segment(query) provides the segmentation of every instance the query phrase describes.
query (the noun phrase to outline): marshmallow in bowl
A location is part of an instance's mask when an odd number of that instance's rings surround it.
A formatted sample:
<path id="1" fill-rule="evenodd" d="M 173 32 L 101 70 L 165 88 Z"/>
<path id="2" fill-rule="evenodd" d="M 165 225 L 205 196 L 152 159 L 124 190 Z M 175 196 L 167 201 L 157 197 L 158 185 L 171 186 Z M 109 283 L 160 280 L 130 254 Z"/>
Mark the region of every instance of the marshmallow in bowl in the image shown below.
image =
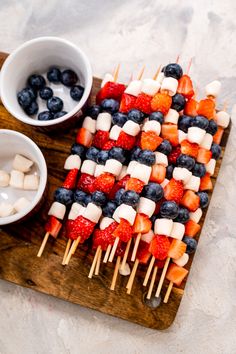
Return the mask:
<path id="1" fill-rule="evenodd" d="M 19 171 L 20 171 L 24 173 L 29 172 L 34 163 L 34 162 L 21 155 L 17 154 L 16 154 L 14 159 L 13 162 L 13 169 Z"/>
<path id="2" fill-rule="evenodd" d="M 29 175 L 25 175 L 24 180 L 23 188 L 26 190 L 38 190 L 39 184 L 39 177 L 37 175 L 33 174 Z"/>
<path id="3" fill-rule="evenodd" d="M 5 171 L 4 170 L 0 170 L 0 187 L 7 187 L 9 184 L 10 178 L 9 174 Z"/>
<path id="4" fill-rule="evenodd" d="M 16 170 L 12 170 L 10 174 L 10 178 L 9 185 L 14 188 L 21 189 L 25 188 L 24 187 L 24 173 L 20 171 Z"/>
<path id="5" fill-rule="evenodd" d="M 19 212 L 25 209 L 30 205 L 30 201 L 26 198 L 24 197 L 19 198 L 14 204 L 13 207 L 17 213 L 18 212 Z"/>
<path id="6" fill-rule="evenodd" d="M 0 205 L 0 217 L 7 217 L 14 214 L 15 212 L 13 205 L 7 202 L 1 202 Z"/>

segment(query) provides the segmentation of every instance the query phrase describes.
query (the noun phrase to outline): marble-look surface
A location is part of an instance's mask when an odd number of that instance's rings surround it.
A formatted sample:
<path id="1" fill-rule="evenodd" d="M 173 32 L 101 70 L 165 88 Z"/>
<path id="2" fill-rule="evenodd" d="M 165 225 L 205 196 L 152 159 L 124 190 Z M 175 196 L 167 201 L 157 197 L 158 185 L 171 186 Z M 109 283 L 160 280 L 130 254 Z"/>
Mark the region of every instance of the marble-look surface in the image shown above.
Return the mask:
<path id="1" fill-rule="evenodd" d="M 150 330 L 25 289 L 0 281 L 0 354 L 75 354 L 92 353 L 101 354 L 184 353 L 232 354 L 236 353 L 236 310 L 235 299 L 236 277 L 236 219 L 235 215 L 236 199 L 236 129 L 233 125 L 225 157 L 205 224 L 184 297 L 174 325 L 166 331 L 161 332 Z M 220 103 L 226 99 L 230 108 L 235 102 L 236 73 L 236 4 L 234 0 L 209 0 L 187 1 L 136 0 L 122 1 L 118 0 L 60 1 L 1 0 L 0 5 L 0 36 L 1 50 L 10 51 L 26 40 L 43 35 L 56 35 L 73 41 L 82 47 L 90 58 L 95 75 L 101 76 L 107 71 L 112 70 L 119 61 L 122 65 L 120 79 L 127 80 L 133 71 L 135 75 L 144 63 L 147 67 L 146 75 L 153 75 L 158 65 L 174 60 L 180 54 L 180 61 L 185 68 L 191 56 L 193 58 L 192 75 L 200 87 L 215 78 L 220 79 L 223 85 Z"/>

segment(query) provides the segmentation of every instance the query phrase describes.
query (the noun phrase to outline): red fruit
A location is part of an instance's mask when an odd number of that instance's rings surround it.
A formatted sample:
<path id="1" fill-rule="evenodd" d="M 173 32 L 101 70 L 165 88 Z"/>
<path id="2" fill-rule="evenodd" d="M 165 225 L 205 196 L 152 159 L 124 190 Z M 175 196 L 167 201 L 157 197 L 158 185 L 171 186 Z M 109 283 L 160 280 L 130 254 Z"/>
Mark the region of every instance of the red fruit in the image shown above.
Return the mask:
<path id="1" fill-rule="evenodd" d="M 163 260 L 167 258 L 169 247 L 170 249 L 170 242 L 168 238 L 168 237 L 161 235 L 155 235 L 150 244 L 149 250 L 152 255 L 156 258 L 160 260 Z"/>
<path id="2" fill-rule="evenodd" d="M 197 115 L 197 111 L 198 103 L 195 99 L 190 99 L 190 100 L 186 102 L 184 109 L 184 114 L 191 116 L 195 116 Z"/>
<path id="3" fill-rule="evenodd" d="M 180 145 L 181 145 L 181 153 L 183 154 L 190 155 L 192 157 L 197 158 L 198 152 L 199 147 L 198 144 L 189 142 L 188 140 L 183 140 Z"/>
<path id="4" fill-rule="evenodd" d="M 126 182 L 125 187 L 126 190 L 132 190 L 139 194 L 141 193 L 145 184 L 145 183 L 138 179 L 134 178 L 128 178 L 130 179 Z"/>
<path id="5" fill-rule="evenodd" d="M 145 242 L 146 241 L 141 240 L 139 244 L 139 246 L 137 252 L 136 257 L 139 261 L 139 262 L 143 264 L 147 264 L 147 263 L 150 258 L 151 254 L 149 250 L 149 243 Z"/>
<path id="6" fill-rule="evenodd" d="M 212 152 L 211 151 L 201 147 L 199 147 L 198 152 L 197 158 L 197 162 L 205 164 L 207 164 L 210 160 L 212 156 Z"/>
<path id="7" fill-rule="evenodd" d="M 92 193 L 93 189 L 93 184 L 95 180 L 95 177 L 88 174 L 82 173 L 79 179 L 77 184 L 77 188 L 82 190 L 83 191 L 87 193 Z"/>
<path id="8" fill-rule="evenodd" d="M 157 164 L 152 166 L 152 170 L 150 178 L 150 181 L 153 182 L 159 183 L 159 184 L 163 182 L 166 176 L 166 167 L 165 167 L 161 165 Z"/>
<path id="9" fill-rule="evenodd" d="M 144 93 L 140 93 L 137 97 L 135 102 L 134 107 L 135 108 L 141 111 L 146 114 L 150 114 L 152 111 L 151 107 L 151 103 L 152 97 Z"/>
<path id="10" fill-rule="evenodd" d="M 178 157 L 180 156 L 181 152 L 181 148 L 178 146 L 174 148 L 168 156 L 168 159 L 169 163 L 174 164 L 175 164 Z"/>
<path id="11" fill-rule="evenodd" d="M 163 269 L 165 264 L 165 260 L 156 260 L 155 263 L 155 267 L 156 265 L 159 269 Z"/>
<path id="12" fill-rule="evenodd" d="M 185 225 L 185 235 L 190 236 L 188 237 L 193 237 L 200 231 L 201 227 L 201 226 L 194 221 L 193 220 L 189 220 Z"/>
<path id="13" fill-rule="evenodd" d="M 173 146 L 177 146 L 179 144 L 178 135 L 178 126 L 174 124 L 164 123 L 161 128 L 161 136 L 165 139 L 169 140 L 170 142 Z"/>
<path id="14" fill-rule="evenodd" d="M 136 141 L 135 146 L 142 148 L 141 147 L 141 141 L 142 131 L 140 131 L 140 132 L 136 137 Z"/>
<path id="15" fill-rule="evenodd" d="M 166 275 L 166 279 L 175 284 L 178 286 L 180 286 L 182 282 L 187 275 L 188 274 L 188 270 L 182 267 L 175 265 L 177 264 L 172 263 L 169 267 L 167 272 Z"/>
<path id="16" fill-rule="evenodd" d="M 70 170 L 67 175 L 65 180 L 62 186 L 63 187 L 67 189 L 74 189 L 76 185 L 76 181 L 78 173 L 78 169 L 74 168 L 75 169 Z"/>
<path id="17" fill-rule="evenodd" d="M 152 225 L 151 221 L 147 215 L 137 213 L 136 216 L 135 221 L 133 227 L 133 233 L 139 234 L 140 233 L 144 234 L 149 232 L 151 229 Z"/>
<path id="18" fill-rule="evenodd" d="M 213 189 L 213 186 L 210 175 L 211 174 L 207 173 L 201 178 L 200 185 L 200 191 L 211 190 Z"/>
<path id="19" fill-rule="evenodd" d="M 108 142 L 109 138 L 109 132 L 107 131 L 98 130 L 95 135 L 93 139 L 93 146 L 94 146 L 100 149 L 103 149 L 103 146 Z"/>
<path id="20" fill-rule="evenodd" d="M 127 243 L 120 241 L 119 241 L 115 254 L 118 258 L 119 255 L 122 259 L 124 255 L 126 249 Z"/>
<path id="21" fill-rule="evenodd" d="M 69 220 L 69 218 L 66 222 L 66 236 L 70 239 L 74 240 L 78 237 L 77 232 L 74 226 L 75 222 L 75 220 Z"/>
<path id="22" fill-rule="evenodd" d="M 71 236 L 75 237 L 72 239 L 78 239 L 76 238 L 81 237 L 80 243 L 82 243 L 88 238 L 89 238 L 93 231 L 96 224 L 93 222 L 87 219 L 82 216 L 80 216 L 75 219 L 73 224 Z"/>
<path id="23" fill-rule="evenodd" d="M 213 137 L 213 142 L 219 145 L 221 141 L 224 131 L 224 129 L 222 127 L 218 126 L 218 130 L 217 131 Z"/>
<path id="24" fill-rule="evenodd" d="M 182 94 L 185 98 L 190 99 L 194 94 L 193 86 L 191 78 L 187 75 L 184 75 L 179 79 L 178 84 L 177 93 L 178 93 Z"/>
<path id="25" fill-rule="evenodd" d="M 54 216 L 50 216 L 46 224 L 45 225 L 45 231 L 51 233 L 49 234 L 55 238 L 57 238 L 58 235 L 62 226 L 61 222 L 55 217 Z"/>
<path id="26" fill-rule="evenodd" d="M 198 195 L 196 195 L 193 191 L 189 190 L 187 190 L 184 194 L 184 195 L 180 203 L 180 204 L 184 206 L 191 211 L 196 211 L 199 207 L 200 203 L 200 199 Z"/>
<path id="27" fill-rule="evenodd" d="M 114 243 L 114 236 L 112 235 L 115 229 L 117 228 L 118 224 L 115 222 L 113 222 L 106 228 L 104 230 L 96 229 L 93 236 L 93 248 L 98 248 L 96 247 L 101 246 L 102 250 L 106 250 L 108 246 L 109 245 Z"/>
<path id="28" fill-rule="evenodd" d="M 108 197 L 109 197 L 110 200 L 114 199 L 115 197 L 116 192 L 120 189 L 123 188 L 125 188 L 125 186 L 127 182 L 130 178 L 129 175 L 127 175 L 123 177 L 120 181 L 116 182 L 110 192 Z"/>
<path id="29" fill-rule="evenodd" d="M 113 147 L 116 146 L 116 141 L 114 140 L 109 140 L 104 144 L 102 149 L 105 150 L 109 150 Z"/>
<path id="30" fill-rule="evenodd" d="M 111 191 L 113 187 L 115 182 L 115 178 L 112 174 L 108 173 L 103 173 L 95 179 L 93 187 L 94 190 L 103 192 L 104 193 L 108 195 Z"/>
<path id="31" fill-rule="evenodd" d="M 197 109 L 197 113 L 200 115 L 202 115 L 209 119 L 213 119 L 215 116 L 215 103 L 212 99 L 208 98 L 201 100 L 198 105 Z"/>
<path id="32" fill-rule="evenodd" d="M 115 238 L 117 237 L 122 241 L 127 243 L 131 238 L 133 233 L 132 227 L 127 220 L 123 219 L 120 219 L 120 223 L 113 233 L 113 235 Z"/>
<path id="33" fill-rule="evenodd" d="M 164 188 L 164 196 L 166 200 L 170 201 L 174 201 L 179 204 L 182 199 L 184 193 L 184 189 L 183 184 L 181 181 L 178 181 L 173 178 L 172 178 Z"/>
<path id="34" fill-rule="evenodd" d="M 158 93 L 152 98 L 151 105 L 152 111 L 160 111 L 165 115 L 167 114 L 170 108 L 172 103 L 172 99 L 168 94 L 164 93 Z"/>
<path id="35" fill-rule="evenodd" d="M 128 113 L 129 110 L 133 108 L 134 108 L 135 103 L 136 99 L 136 97 L 125 93 L 122 96 L 120 104 L 120 108 L 119 111 L 123 113 Z"/>
<path id="36" fill-rule="evenodd" d="M 92 143 L 93 137 L 92 133 L 91 133 L 86 129 L 82 127 L 83 128 L 80 128 L 77 134 L 76 141 L 77 143 L 82 145 L 86 147 L 90 147 Z"/>
<path id="37" fill-rule="evenodd" d="M 119 135 L 118 140 L 116 142 L 116 146 L 120 147 L 124 149 L 128 150 L 132 149 L 135 145 L 136 139 L 137 138 L 128 134 L 123 131 L 121 131 Z"/>
<path id="38" fill-rule="evenodd" d="M 156 202 L 156 207 L 154 213 L 154 215 L 157 215 L 160 211 L 161 206 L 164 201 L 164 199 L 163 197 L 160 201 Z"/>
<path id="39" fill-rule="evenodd" d="M 155 132 L 151 131 L 145 132 L 144 131 L 141 133 L 141 137 L 140 146 L 142 150 L 147 149 L 153 151 L 155 151 L 159 145 L 160 145 L 163 140 L 162 138 L 158 136 Z"/>
<path id="40" fill-rule="evenodd" d="M 170 245 L 170 247 L 168 253 L 168 257 L 175 259 L 179 259 L 185 253 L 187 245 L 185 243 L 178 239 L 173 239 Z"/>
<path id="41" fill-rule="evenodd" d="M 102 100 L 106 99 L 107 98 L 112 98 L 118 101 L 120 101 L 121 98 L 126 87 L 125 85 L 115 82 L 107 82 L 101 89 L 98 93 L 96 97 L 96 100 L 97 104 L 100 104 Z"/>

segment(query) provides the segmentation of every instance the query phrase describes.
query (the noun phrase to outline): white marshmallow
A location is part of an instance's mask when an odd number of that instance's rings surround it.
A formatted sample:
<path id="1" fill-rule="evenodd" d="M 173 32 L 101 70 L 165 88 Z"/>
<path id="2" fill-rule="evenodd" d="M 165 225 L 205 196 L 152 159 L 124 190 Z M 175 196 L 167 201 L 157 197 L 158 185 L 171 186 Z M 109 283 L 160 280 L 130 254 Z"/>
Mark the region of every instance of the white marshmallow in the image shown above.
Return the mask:
<path id="1" fill-rule="evenodd" d="M 123 131 L 128 134 L 132 136 L 136 136 L 138 135 L 140 131 L 140 127 L 139 124 L 134 122 L 130 120 L 128 120 L 124 125 L 122 128 Z"/>
<path id="2" fill-rule="evenodd" d="M 106 161 L 104 168 L 104 172 L 107 172 L 113 174 L 115 176 L 119 176 L 120 173 L 122 169 L 122 163 L 117 160 L 114 159 L 110 159 Z"/>
<path id="3" fill-rule="evenodd" d="M 182 141 L 187 139 L 187 133 L 183 132 L 185 131 L 179 130 L 178 131 L 178 140 L 180 144 Z"/>
<path id="4" fill-rule="evenodd" d="M 173 222 L 173 225 L 170 236 L 173 238 L 177 239 L 182 240 L 183 237 L 185 232 L 185 226 L 181 223 L 177 222 Z"/>
<path id="5" fill-rule="evenodd" d="M 174 96 L 176 93 L 178 85 L 178 80 L 174 79 L 176 78 L 169 77 L 165 77 L 162 82 L 161 87 L 161 92 L 166 91 L 168 91 L 168 93 L 170 96 Z"/>
<path id="6" fill-rule="evenodd" d="M 130 82 L 128 86 L 125 90 L 124 92 L 126 93 L 137 97 L 141 92 L 142 85 L 142 81 L 140 80 L 134 80 Z"/>
<path id="7" fill-rule="evenodd" d="M 191 143 L 195 143 L 200 144 L 203 140 L 206 133 L 205 130 L 198 127 L 191 127 L 187 129 L 189 130 L 188 131 L 187 138 Z"/>
<path id="8" fill-rule="evenodd" d="M 122 130 L 122 128 L 117 125 L 115 125 L 111 128 L 110 132 L 109 137 L 111 140 L 115 140 L 116 141 L 118 139 L 119 135 Z"/>
<path id="9" fill-rule="evenodd" d="M 63 220 L 64 217 L 66 212 L 66 206 L 61 203 L 57 202 L 53 202 L 53 205 L 52 203 L 51 207 L 48 212 L 48 215 L 51 215 L 59 219 Z"/>
<path id="10" fill-rule="evenodd" d="M 64 169 L 68 170 L 75 169 L 80 169 L 81 163 L 81 159 L 79 155 L 69 155 L 66 160 L 64 165 Z"/>
<path id="11" fill-rule="evenodd" d="M 143 81 L 142 88 L 142 92 L 150 96 L 154 96 L 159 90 L 161 85 L 157 80 L 149 79 L 144 79 Z"/>
<path id="12" fill-rule="evenodd" d="M 192 220 L 197 223 L 199 222 L 201 218 L 203 213 L 201 208 L 198 208 L 196 211 L 192 212 L 189 213 L 190 220 Z"/>
<path id="13" fill-rule="evenodd" d="M 14 214 L 15 212 L 14 207 L 13 209 L 13 205 L 10 205 L 12 204 L 6 202 L 2 202 L 1 204 L 0 202 L 0 217 L 7 217 Z"/>
<path id="14" fill-rule="evenodd" d="M 123 165 L 122 168 L 121 172 L 117 178 L 118 182 L 120 180 L 127 175 L 127 166 Z"/>
<path id="15" fill-rule="evenodd" d="M 168 159 L 166 155 L 160 152 L 155 152 L 155 159 L 156 157 L 155 164 L 163 165 L 161 166 L 167 167 L 168 165 Z"/>
<path id="16" fill-rule="evenodd" d="M 201 143 L 200 142 L 200 147 L 202 147 L 208 150 L 212 149 L 211 148 L 211 147 L 213 140 L 213 136 L 211 134 L 207 133 L 206 133 Z"/>
<path id="17" fill-rule="evenodd" d="M 95 177 L 97 177 L 101 175 L 104 171 L 104 165 L 97 164 L 95 169 L 94 176 Z"/>
<path id="18" fill-rule="evenodd" d="M 124 219 L 128 221 L 131 226 L 134 224 L 135 219 L 136 215 L 136 211 L 130 206 L 126 204 L 121 204 L 119 208 L 119 215 L 118 213 L 119 219 Z"/>
<path id="19" fill-rule="evenodd" d="M 112 119 L 111 114 L 110 114 L 106 112 L 102 112 L 104 113 L 99 113 L 99 114 L 96 121 L 96 130 L 109 131 L 111 127 Z"/>
<path id="20" fill-rule="evenodd" d="M 134 168 L 131 174 L 129 175 L 133 178 L 136 178 L 140 180 L 146 184 L 148 184 L 149 179 L 150 179 L 152 168 L 143 164 L 137 163 Z"/>
<path id="21" fill-rule="evenodd" d="M 125 263 L 124 267 L 121 268 L 121 264 L 120 263 L 119 270 L 119 274 L 123 276 L 127 276 L 130 275 L 131 272 L 130 267 L 128 263 Z"/>
<path id="22" fill-rule="evenodd" d="M 200 183 L 200 177 L 199 177 L 192 175 L 188 181 L 184 186 L 185 189 L 187 189 L 191 190 L 195 192 L 198 192 L 199 191 Z"/>
<path id="23" fill-rule="evenodd" d="M 161 126 L 159 122 L 153 120 L 149 120 L 145 122 L 142 128 L 142 130 L 146 132 L 151 131 L 155 132 L 159 137 L 161 130 Z"/>
<path id="24" fill-rule="evenodd" d="M 95 223 L 99 223 L 98 222 L 102 214 L 102 210 L 101 207 L 98 206 L 93 203 L 89 203 L 85 209 L 84 214 L 83 212 L 83 217 Z"/>
<path id="25" fill-rule="evenodd" d="M 182 267 L 187 264 L 189 259 L 189 255 L 186 253 L 184 253 L 180 258 L 175 260 L 174 258 L 173 261 L 173 262 L 179 266 Z"/>
<path id="26" fill-rule="evenodd" d="M 130 161 L 128 166 L 127 168 L 127 172 L 126 170 L 127 175 L 131 175 L 134 170 L 135 166 L 139 163 L 136 161 L 132 160 L 133 161 Z"/>
<path id="27" fill-rule="evenodd" d="M 114 219 L 107 217 L 103 217 L 100 222 L 100 230 L 103 230 L 110 226 L 114 221 Z"/>
<path id="28" fill-rule="evenodd" d="M 164 120 L 165 123 L 170 123 L 177 124 L 178 122 L 179 117 L 179 113 L 175 110 L 170 108 L 167 114 L 165 115 Z"/>
<path id="29" fill-rule="evenodd" d="M 0 170 L 0 187 L 7 187 L 9 184 L 10 178 L 9 174 L 6 171 Z"/>
<path id="30" fill-rule="evenodd" d="M 90 160 L 84 160 L 84 162 L 82 164 L 81 169 L 81 173 L 85 173 L 93 176 L 95 172 L 96 165 L 97 165 L 94 161 Z"/>
<path id="31" fill-rule="evenodd" d="M 112 216 L 112 217 L 116 222 L 120 223 L 119 212 L 120 206 L 118 206 L 115 210 Z"/>
<path id="32" fill-rule="evenodd" d="M 223 111 L 220 111 L 216 113 L 216 117 L 217 125 L 218 125 L 224 128 L 227 128 L 229 124 L 230 120 L 230 116 L 227 112 Z"/>
<path id="33" fill-rule="evenodd" d="M 164 78 L 165 77 L 164 72 L 160 71 L 162 72 L 159 72 L 159 73 L 156 80 L 161 84 Z"/>
<path id="34" fill-rule="evenodd" d="M 213 81 L 211 83 L 207 84 L 205 88 L 206 96 L 210 96 L 217 97 L 219 94 L 221 87 L 221 82 L 217 80 Z"/>
<path id="35" fill-rule="evenodd" d="M 86 116 L 84 119 L 82 126 L 84 128 L 90 132 L 90 133 L 94 134 L 96 131 L 96 120 L 91 118 L 92 117 Z"/>
<path id="36" fill-rule="evenodd" d="M 156 219 L 154 226 L 154 233 L 160 235 L 170 236 L 171 234 L 172 229 L 173 225 L 173 220 L 164 218 L 162 219 Z"/>
<path id="37" fill-rule="evenodd" d="M 9 185 L 12 187 L 20 189 L 23 189 L 24 185 L 24 173 L 20 171 L 16 170 L 12 170 L 10 174 L 10 178 Z"/>
<path id="38" fill-rule="evenodd" d="M 24 180 L 24 184 L 23 188 L 26 190 L 37 190 L 39 186 L 39 176 L 32 174 L 30 175 L 25 175 Z"/>
<path id="39" fill-rule="evenodd" d="M 206 170 L 211 176 L 214 175 L 215 168 L 216 164 L 216 160 L 214 159 L 210 159 L 210 160 L 206 165 L 205 163 Z"/>
<path id="40" fill-rule="evenodd" d="M 30 202 L 27 198 L 23 197 L 20 198 L 14 203 L 13 208 L 17 211 L 15 212 L 19 212 L 27 208 L 28 208 L 31 203 Z"/>
<path id="41" fill-rule="evenodd" d="M 141 197 L 139 201 L 139 203 L 137 207 L 137 212 L 140 213 L 147 215 L 150 218 L 153 214 L 155 210 L 156 206 L 155 202 L 147 198 L 143 197 Z"/>
<path id="42" fill-rule="evenodd" d="M 83 215 L 83 212 L 84 214 L 86 208 L 84 207 L 80 204 L 75 202 L 75 203 L 72 204 L 68 217 L 69 220 L 75 220 L 78 216 Z"/>
<path id="43" fill-rule="evenodd" d="M 162 181 L 161 185 L 163 188 L 169 183 L 169 180 L 165 178 L 163 182 Z"/>
<path id="44" fill-rule="evenodd" d="M 24 172 L 29 172 L 34 162 L 21 155 L 17 154 L 16 155 L 13 161 L 13 169 L 19 171 L 26 173 Z"/>
<path id="45" fill-rule="evenodd" d="M 151 242 L 154 236 L 154 233 L 151 229 L 149 232 L 141 235 L 141 240 L 148 243 L 152 243 Z"/>
<path id="46" fill-rule="evenodd" d="M 190 179 L 192 175 L 192 174 L 188 169 L 180 167 L 175 167 L 173 171 L 173 178 L 176 180 L 184 181 L 183 182 L 185 185 Z"/>
<path id="47" fill-rule="evenodd" d="M 104 76 L 104 77 L 101 84 L 101 88 L 103 88 L 107 82 L 114 82 L 114 78 L 112 74 L 108 73 L 107 72 Z"/>

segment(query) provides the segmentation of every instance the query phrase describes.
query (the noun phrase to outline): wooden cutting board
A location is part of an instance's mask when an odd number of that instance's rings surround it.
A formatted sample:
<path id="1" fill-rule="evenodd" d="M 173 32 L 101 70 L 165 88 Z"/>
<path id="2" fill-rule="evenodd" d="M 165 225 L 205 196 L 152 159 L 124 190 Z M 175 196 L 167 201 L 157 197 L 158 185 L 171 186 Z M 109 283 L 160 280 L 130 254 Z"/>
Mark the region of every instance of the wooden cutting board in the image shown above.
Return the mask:
<path id="1" fill-rule="evenodd" d="M 56 241 L 51 237 L 41 258 L 36 257 L 44 232 L 44 225 L 47 218 L 47 212 L 53 199 L 53 194 L 56 188 L 60 186 L 65 176 L 65 171 L 63 170 L 64 162 L 70 151 L 71 144 L 75 141 L 76 129 L 50 134 L 46 134 L 33 127 L 21 123 L 12 117 L 2 105 L 0 105 L 0 129 L 13 129 L 23 133 L 31 138 L 41 149 L 47 162 L 49 177 L 47 198 L 40 212 L 29 220 L 20 224 L 7 226 L 0 229 L 0 278 L 70 302 L 90 308 L 154 329 L 165 329 L 171 325 L 176 315 L 184 292 L 185 281 L 179 289 L 174 287 L 167 305 L 162 302 L 158 308 L 152 309 L 145 304 L 144 299 L 147 290 L 142 285 L 145 268 L 140 268 L 135 279 L 131 295 L 127 295 L 125 287 L 127 282 L 127 277 L 118 276 L 115 292 L 109 290 L 115 264 L 102 266 L 99 276 L 94 276 L 92 280 L 87 277 L 92 261 L 92 254 L 89 247 L 80 246 L 75 256 L 71 260 L 69 266 L 63 268 L 61 264 L 67 239 L 61 234 Z M 218 160 L 213 182 L 215 184 L 224 153 L 230 129 L 229 127 L 225 132 L 222 142 L 222 158 Z M 93 89 L 90 98 L 90 102 L 94 101 L 95 95 L 99 88 L 101 80 L 94 77 Z M 0 53 L 0 68 L 8 54 Z M 163 283 L 162 296 L 166 291 L 167 283 Z M 187 268 L 191 267 L 193 256 L 192 254 Z M 201 226 L 204 222 L 206 210 L 201 220 Z"/>

